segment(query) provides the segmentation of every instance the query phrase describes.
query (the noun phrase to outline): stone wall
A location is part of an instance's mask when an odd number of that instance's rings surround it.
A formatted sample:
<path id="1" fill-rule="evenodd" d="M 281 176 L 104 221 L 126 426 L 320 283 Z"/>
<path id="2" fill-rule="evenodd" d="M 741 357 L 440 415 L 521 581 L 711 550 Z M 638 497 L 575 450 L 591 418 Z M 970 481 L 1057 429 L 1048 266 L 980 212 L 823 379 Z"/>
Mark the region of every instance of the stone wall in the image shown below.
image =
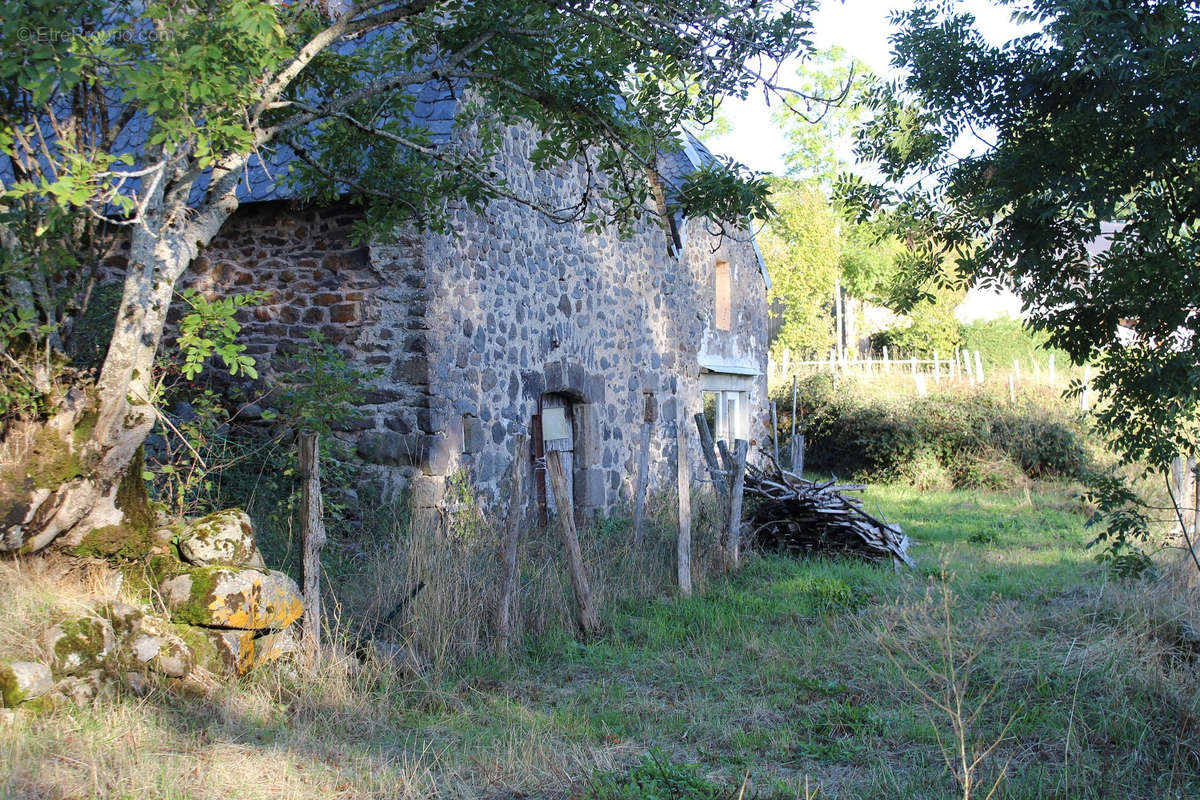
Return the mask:
<path id="1" fill-rule="evenodd" d="M 359 417 L 341 421 L 339 434 L 376 480 L 385 500 L 409 489 L 417 505 L 439 505 L 447 477 L 463 470 L 487 504 L 500 499 L 514 458 L 513 433 L 527 433 L 543 392 L 558 392 L 573 402 L 576 432 L 574 484 L 578 511 L 606 511 L 630 497 L 636 468 L 636 444 L 648 393 L 656 412 L 651 447 L 651 486 L 657 488 L 675 480 L 675 425 L 700 410 L 700 357 L 742 362 L 758 370 L 751 393 L 751 438 L 765 440 L 766 299 L 764 281 L 751 243 L 710 236 L 702 219 L 687 221 L 682 256 L 672 255 L 664 228 L 647 220 L 624 240 L 614 231 L 590 234 L 577 225 L 558 225 L 525 206 L 498 200 L 483 214 L 454 209 L 449 235 L 404 233 L 391 243 L 360 246 L 352 242 L 353 208 L 302 209 L 285 202 L 258 204 L 240 209 L 197 261 L 184 283 L 209 292 L 265 290 L 269 301 L 244 315 L 244 339 L 265 373 L 284 368 L 311 330 L 319 330 L 364 365 L 384 370 L 384 377 L 368 388 Z M 528 165 L 529 134 L 512 129 L 500 166 L 518 193 L 533 190 L 564 203 L 574 200 L 582 177 L 569 170 L 537 174 Z M 732 324 L 726 332 L 714 327 L 714 269 L 717 259 L 729 261 L 733 283 Z"/>
<path id="2" fill-rule="evenodd" d="M 631 497 L 638 437 L 647 393 L 652 394 L 656 421 L 651 442 L 651 484 L 656 488 L 675 479 L 675 423 L 701 409 L 698 356 L 703 352 L 746 363 L 766 373 L 766 302 L 764 282 L 752 244 L 712 237 L 701 220 L 688 221 L 682 258 L 670 254 L 668 236 L 661 226 L 647 221 L 625 240 L 614 231 L 590 234 L 577 225 L 559 225 L 523 205 L 499 200 L 484 215 L 461 210 L 454 215 L 451 235 L 425 237 L 422 255 L 427 328 L 420 340 L 427 367 L 408 366 L 404 378 L 429 379 L 430 459 L 418 493 L 422 502 L 437 502 L 444 476 L 462 468 L 487 499 L 500 499 L 514 457 L 513 433 L 527 433 L 543 392 L 561 393 L 574 402 L 576 435 L 574 486 L 578 511 L 606 511 Z M 501 168 L 517 191 L 538 190 L 551 201 L 565 206 L 574 200 L 582 176 L 565 171 L 552 175 L 534 173 L 526 159 L 532 138 L 516 129 L 510 131 Z M 714 328 L 714 269 L 717 259 L 729 261 L 733 274 L 733 323 L 727 332 Z M 373 250 L 382 272 L 410 252 L 402 245 Z M 765 377 L 754 380 L 750 407 L 761 410 L 765 401 Z M 751 436 L 760 439 L 766 432 L 764 415 L 752 414 Z"/>

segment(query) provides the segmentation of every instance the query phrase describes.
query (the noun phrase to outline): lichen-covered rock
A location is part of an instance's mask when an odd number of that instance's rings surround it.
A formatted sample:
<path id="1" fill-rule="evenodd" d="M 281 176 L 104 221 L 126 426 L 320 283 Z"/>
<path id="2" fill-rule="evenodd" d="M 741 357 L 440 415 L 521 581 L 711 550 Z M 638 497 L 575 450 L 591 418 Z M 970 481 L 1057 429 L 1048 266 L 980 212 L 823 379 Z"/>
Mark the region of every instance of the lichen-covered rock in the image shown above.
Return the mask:
<path id="1" fill-rule="evenodd" d="M 129 654 L 137 664 L 170 677 L 179 678 L 189 673 L 194 666 L 195 658 L 191 648 L 179 637 L 167 633 L 157 634 L 144 633 L 135 637 L 129 644 Z"/>
<path id="2" fill-rule="evenodd" d="M 248 630 L 231 630 L 209 631 L 209 636 L 217 651 L 220 661 L 220 666 L 239 675 L 243 675 L 252 669 L 287 654 L 298 652 L 299 644 L 289 629 L 260 635 Z"/>
<path id="3" fill-rule="evenodd" d="M 300 643 L 294 632 L 295 625 L 285 629 L 257 637 L 254 642 L 255 648 L 255 667 L 283 656 L 295 654 L 300 651 Z"/>
<path id="4" fill-rule="evenodd" d="M 107 619 L 95 616 L 85 616 L 64 621 L 52 627 L 43 634 L 42 643 L 51 660 L 51 667 L 54 675 L 79 675 L 103 668 L 113 653 L 115 642 L 112 625 Z"/>
<path id="5" fill-rule="evenodd" d="M 175 622 L 201 626 L 249 630 L 282 629 L 298 619 L 302 612 L 302 596 L 296 582 L 281 572 L 249 569 L 237 570 L 219 567 L 202 567 L 169 577 L 160 584 L 160 592 Z"/>
<path id="6" fill-rule="evenodd" d="M 96 603 L 93 607 L 94 614 L 109 621 L 118 640 L 124 639 L 134 635 L 139 631 L 144 612 L 134 606 L 115 599 L 106 599 Z"/>
<path id="7" fill-rule="evenodd" d="M 46 696 L 54 706 L 63 703 L 71 703 L 77 705 L 85 705 L 94 699 L 101 691 L 104 686 L 102 681 L 103 671 L 96 669 L 78 675 L 68 676 L 56 683 L 51 692 Z"/>
<path id="8" fill-rule="evenodd" d="M 209 637 L 216 650 L 217 661 L 204 665 L 213 672 L 226 671 L 241 675 L 249 671 L 254 665 L 254 632 L 249 630 L 222 630 L 208 632 Z"/>
<path id="9" fill-rule="evenodd" d="M 15 707 L 24 702 L 40 697 L 50 690 L 53 684 L 52 672 L 48 666 L 34 662 L 13 662 L 8 664 L 0 663 L 0 706 Z"/>
<path id="10" fill-rule="evenodd" d="M 179 533 L 178 544 L 180 554 L 184 561 L 196 566 L 221 566 L 261 568 L 265 566 L 254 539 L 252 522 L 245 512 L 238 509 L 229 509 L 211 514 L 190 523 Z"/>

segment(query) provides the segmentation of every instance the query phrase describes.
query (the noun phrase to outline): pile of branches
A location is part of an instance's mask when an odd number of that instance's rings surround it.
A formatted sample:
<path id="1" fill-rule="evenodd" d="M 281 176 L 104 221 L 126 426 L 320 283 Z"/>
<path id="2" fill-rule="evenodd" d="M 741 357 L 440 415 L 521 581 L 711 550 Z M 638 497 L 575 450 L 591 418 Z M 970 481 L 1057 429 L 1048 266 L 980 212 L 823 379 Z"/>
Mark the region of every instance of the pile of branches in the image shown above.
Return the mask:
<path id="1" fill-rule="evenodd" d="M 866 487 L 859 485 L 839 485 L 835 480 L 819 484 L 783 470 L 769 457 L 761 468 L 747 464 L 744 491 L 749 501 L 746 517 L 750 524 L 749 545 L 766 550 L 802 555 L 817 553 L 847 554 L 874 562 L 892 560 L 915 566 L 908 553 L 910 541 L 898 525 L 887 521 L 880 512 L 878 518 L 865 511 L 860 498 L 844 496 L 843 492 L 862 491 Z"/>

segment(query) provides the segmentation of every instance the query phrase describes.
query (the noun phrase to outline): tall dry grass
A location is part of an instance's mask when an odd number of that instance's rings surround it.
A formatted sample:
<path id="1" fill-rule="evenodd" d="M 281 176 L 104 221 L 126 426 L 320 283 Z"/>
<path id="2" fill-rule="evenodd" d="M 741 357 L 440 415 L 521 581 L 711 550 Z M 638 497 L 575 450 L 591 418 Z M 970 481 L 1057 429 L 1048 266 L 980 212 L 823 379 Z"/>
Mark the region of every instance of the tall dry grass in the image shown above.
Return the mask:
<path id="1" fill-rule="evenodd" d="M 424 666 L 438 673 L 489 652 L 493 644 L 492 619 L 499 595 L 503 520 L 488 521 L 469 511 L 432 521 L 409 523 L 403 515 L 392 531 L 365 550 L 355 573 L 336 580 L 328 623 L 335 639 L 355 643 L 373 637 L 408 646 Z M 628 521 L 620 516 L 593 520 L 580 527 L 579 538 L 589 582 L 602 617 L 624 603 L 673 595 L 676 587 L 677 495 L 668 491 L 648 499 L 645 539 L 635 547 Z M 512 602 L 512 642 L 532 641 L 551 633 L 575 630 L 574 602 L 560 533 L 554 521 L 542 528 L 530 517 L 523 520 L 518 560 L 519 578 Z M 721 518 L 711 493 L 697 492 L 693 495 L 693 585 L 701 592 L 710 575 L 720 568 L 719 533 Z"/>

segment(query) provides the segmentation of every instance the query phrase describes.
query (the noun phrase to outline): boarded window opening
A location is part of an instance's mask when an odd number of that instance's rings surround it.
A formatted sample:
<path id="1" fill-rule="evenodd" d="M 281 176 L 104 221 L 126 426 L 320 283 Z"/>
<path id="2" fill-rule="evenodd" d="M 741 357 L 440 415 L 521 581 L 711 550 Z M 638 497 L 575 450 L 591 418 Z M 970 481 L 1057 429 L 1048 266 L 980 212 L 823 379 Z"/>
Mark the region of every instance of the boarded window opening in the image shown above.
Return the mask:
<path id="1" fill-rule="evenodd" d="M 715 296 L 715 327 L 720 330 L 731 330 L 731 279 L 729 261 L 716 261 L 714 276 Z"/>

